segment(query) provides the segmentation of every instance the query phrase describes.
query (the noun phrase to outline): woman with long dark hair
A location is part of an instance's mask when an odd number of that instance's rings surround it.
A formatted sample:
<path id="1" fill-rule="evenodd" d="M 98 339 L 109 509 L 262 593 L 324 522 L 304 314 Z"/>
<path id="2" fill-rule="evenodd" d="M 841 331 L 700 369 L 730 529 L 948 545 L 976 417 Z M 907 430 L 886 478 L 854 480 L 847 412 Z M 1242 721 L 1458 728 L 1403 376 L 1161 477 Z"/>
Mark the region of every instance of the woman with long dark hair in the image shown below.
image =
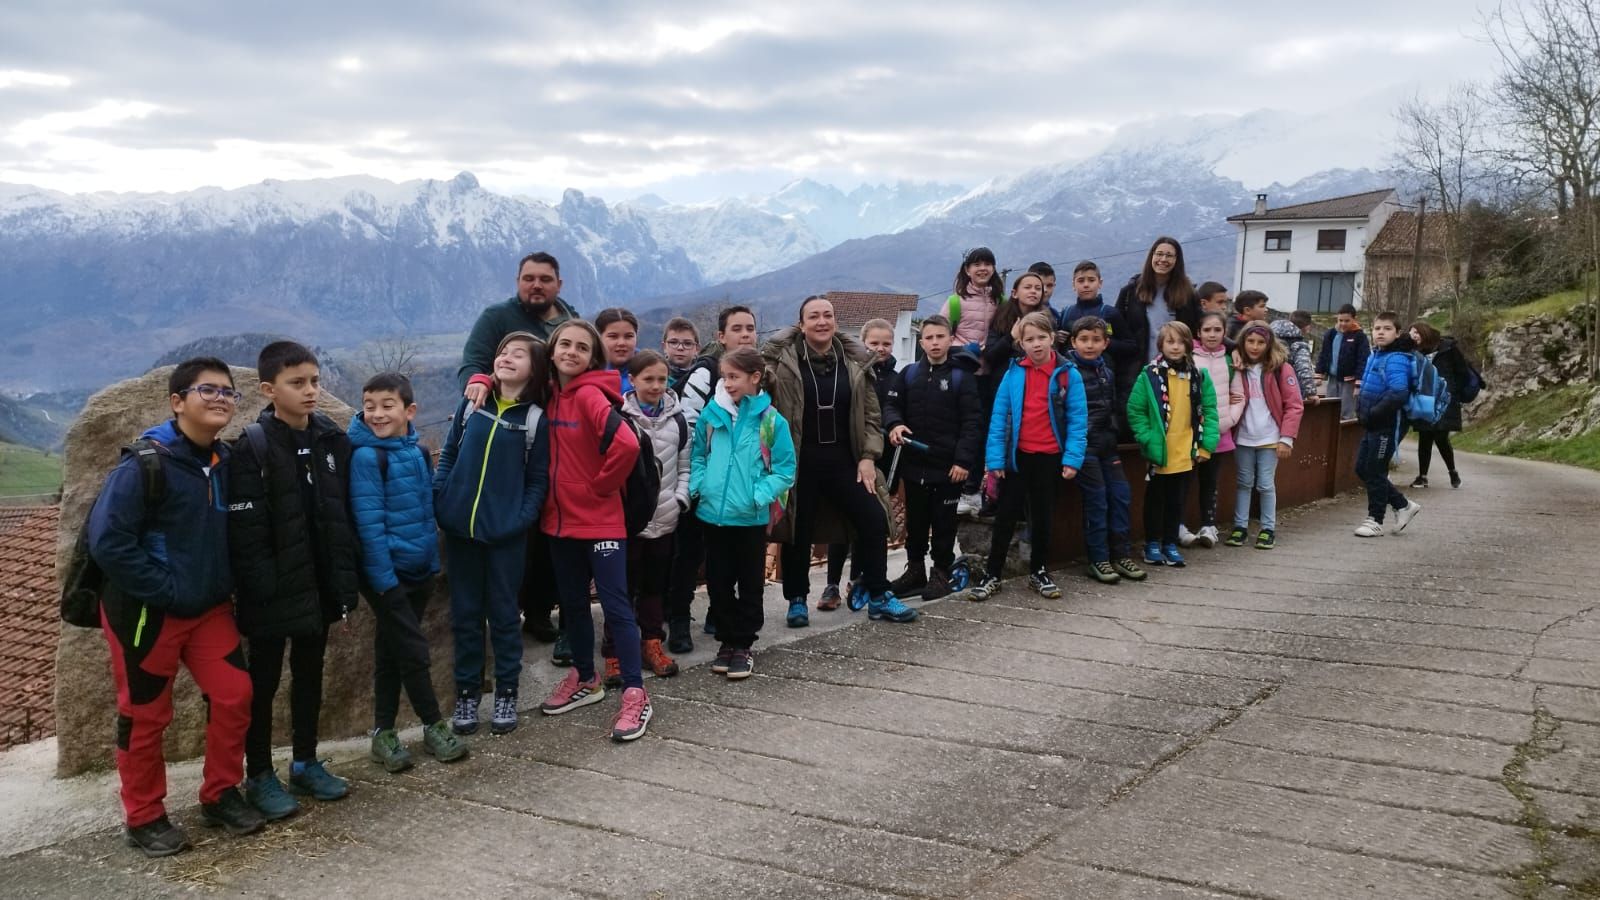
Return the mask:
<path id="1" fill-rule="evenodd" d="M 1137 353 L 1118 362 L 1118 396 L 1126 398 L 1140 371 L 1161 354 L 1156 339 L 1162 326 L 1173 321 L 1182 322 L 1193 334 L 1198 332 L 1199 312 L 1194 285 L 1186 273 L 1182 247 L 1174 237 L 1160 236 L 1152 243 L 1140 273 L 1132 278 L 1120 291 L 1115 306 L 1125 322 Z"/>
<path id="2" fill-rule="evenodd" d="M 1412 423 L 1418 439 L 1418 474 L 1409 487 L 1427 488 L 1433 448 L 1437 447 L 1441 458 L 1445 463 L 1452 488 L 1460 488 L 1461 480 L 1455 464 L 1455 456 L 1449 433 L 1461 431 L 1463 426 L 1462 393 L 1471 375 L 1471 366 L 1453 337 L 1444 336 L 1429 323 L 1420 320 L 1411 325 L 1410 336 L 1419 351 L 1427 355 L 1450 388 L 1451 402 L 1437 423 L 1428 426 Z"/>
<path id="3" fill-rule="evenodd" d="M 809 625 L 808 600 L 811 547 L 815 543 L 850 543 L 856 548 L 858 581 L 868 597 L 869 617 L 899 622 L 914 621 L 919 616 L 890 593 L 886 570 L 888 496 L 876 465 L 884 444 L 879 403 L 871 372 L 874 355 L 855 338 L 838 333 L 832 302 L 814 295 L 801 303 L 798 323 L 780 331 L 761 348 L 768 372 L 767 387 L 774 406 L 787 422 L 797 458 L 797 474 L 790 512 L 774 530 L 773 537 L 786 543 L 782 553 L 784 593 L 790 604 L 786 619 L 790 628 Z M 843 522 L 829 521 L 828 513 Z"/>

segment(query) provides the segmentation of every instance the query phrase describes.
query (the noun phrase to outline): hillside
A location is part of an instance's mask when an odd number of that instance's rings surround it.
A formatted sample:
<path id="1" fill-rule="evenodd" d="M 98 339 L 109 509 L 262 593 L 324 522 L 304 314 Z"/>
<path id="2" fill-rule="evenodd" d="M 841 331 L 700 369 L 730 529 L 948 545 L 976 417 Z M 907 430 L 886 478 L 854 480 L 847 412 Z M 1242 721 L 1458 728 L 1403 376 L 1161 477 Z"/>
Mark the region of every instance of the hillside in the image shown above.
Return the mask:
<path id="1" fill-rule="evenodd" d="M 62 466 L 60 456 L 45 453 L 36 449 L 0 442 L 0 505 L 37 505 L 53 501 L 62 486 Z"/>

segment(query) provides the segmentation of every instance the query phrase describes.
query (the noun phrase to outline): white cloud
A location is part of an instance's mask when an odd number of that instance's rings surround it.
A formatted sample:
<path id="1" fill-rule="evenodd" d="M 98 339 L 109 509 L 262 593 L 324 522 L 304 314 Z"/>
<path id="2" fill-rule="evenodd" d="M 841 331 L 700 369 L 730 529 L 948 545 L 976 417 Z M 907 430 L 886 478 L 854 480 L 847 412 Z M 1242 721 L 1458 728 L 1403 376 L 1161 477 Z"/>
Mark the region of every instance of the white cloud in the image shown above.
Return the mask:
<path id="1" fill-rule="evenodd" d="M 62 75 L 40 72 L 20 70 L 0 70 L 0 90 L 15 87 L 33 87 L 62 88 L 71 87 L 72 79 Z"/>

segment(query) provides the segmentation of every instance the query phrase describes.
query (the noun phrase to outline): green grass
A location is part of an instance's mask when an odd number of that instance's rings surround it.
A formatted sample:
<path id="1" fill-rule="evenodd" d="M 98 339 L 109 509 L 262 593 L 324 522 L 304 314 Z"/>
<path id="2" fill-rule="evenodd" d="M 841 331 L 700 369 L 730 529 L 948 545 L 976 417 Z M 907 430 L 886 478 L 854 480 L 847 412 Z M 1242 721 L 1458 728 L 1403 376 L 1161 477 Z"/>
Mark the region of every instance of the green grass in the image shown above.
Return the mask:
<path id="1" fill-rule="evenodd" d="M 1493 310 L 1487 324 L 1493 330 L 1509 324 L 1514 324 L 1537 315 L 1561 315 L 1584 301 L 1585 293 L 1581 288 L 1554 293 L 1525 304 Z"/>
<path id="2" fill-rule="evenodd" d="M 0 444 L 0 503 L 47 503 L 62 486 L 61 457 L 26 447 L 9 444 Z"/>
<path id="3" fill-rule="evenodd" d="M 1491 414 L 1474 421 L 1469 429 L 1459 436 L 1455 445 L 1464 450 L 1542 460 L 1600 470 L 1600 427 L 1560 441 L 1533 436 L 1573 415 L 1592 400 L 1597 389 L 1594 385 L 1563 386 L 1499 403 Z"/>

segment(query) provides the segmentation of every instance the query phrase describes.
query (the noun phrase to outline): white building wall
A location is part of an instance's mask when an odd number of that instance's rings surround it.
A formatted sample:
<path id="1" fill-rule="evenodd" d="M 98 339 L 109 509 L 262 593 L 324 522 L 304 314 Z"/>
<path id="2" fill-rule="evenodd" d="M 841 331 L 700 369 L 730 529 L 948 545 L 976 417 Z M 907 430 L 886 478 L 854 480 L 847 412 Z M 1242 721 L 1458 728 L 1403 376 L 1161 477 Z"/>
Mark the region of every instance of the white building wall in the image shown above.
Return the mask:
<path id="1" fill-rule="evenodd" d="M 1296 309 L 1301 272 L 1356 272 L 1355 287 L 1357 299 L 1363 294 L 1364 253 L 1370 235 L 1375 235 L 1394 208 L 1387 203 L 1380 207 L 1381 221 L 1344 219 L 1332 220 L 1253 221 L 1238 223 L 1242 228 L 1236 246 L 1236 284 L 1231 286 L 1234 297 L 1242 290 L 1257 290 L 1267 294 L 1271 308 L 1287 311 Z M 1345 249 L 1341 251 L 1317 251 L 1318 230 L 1341 229 L 1346 231 Z M 1291 231 L 1290 249 L 1286 251 L 1267 251 L 1265 247 L 1267 231 Z"/>
<path id="2" fill-rule="evenodd" d="M 898 368 L 903 368 L 915 359 L 916 340 L 912 327 L 913 311 L 901 311 L 895 320 L 895 332 L 894 355 L 896 359 Z"/>

